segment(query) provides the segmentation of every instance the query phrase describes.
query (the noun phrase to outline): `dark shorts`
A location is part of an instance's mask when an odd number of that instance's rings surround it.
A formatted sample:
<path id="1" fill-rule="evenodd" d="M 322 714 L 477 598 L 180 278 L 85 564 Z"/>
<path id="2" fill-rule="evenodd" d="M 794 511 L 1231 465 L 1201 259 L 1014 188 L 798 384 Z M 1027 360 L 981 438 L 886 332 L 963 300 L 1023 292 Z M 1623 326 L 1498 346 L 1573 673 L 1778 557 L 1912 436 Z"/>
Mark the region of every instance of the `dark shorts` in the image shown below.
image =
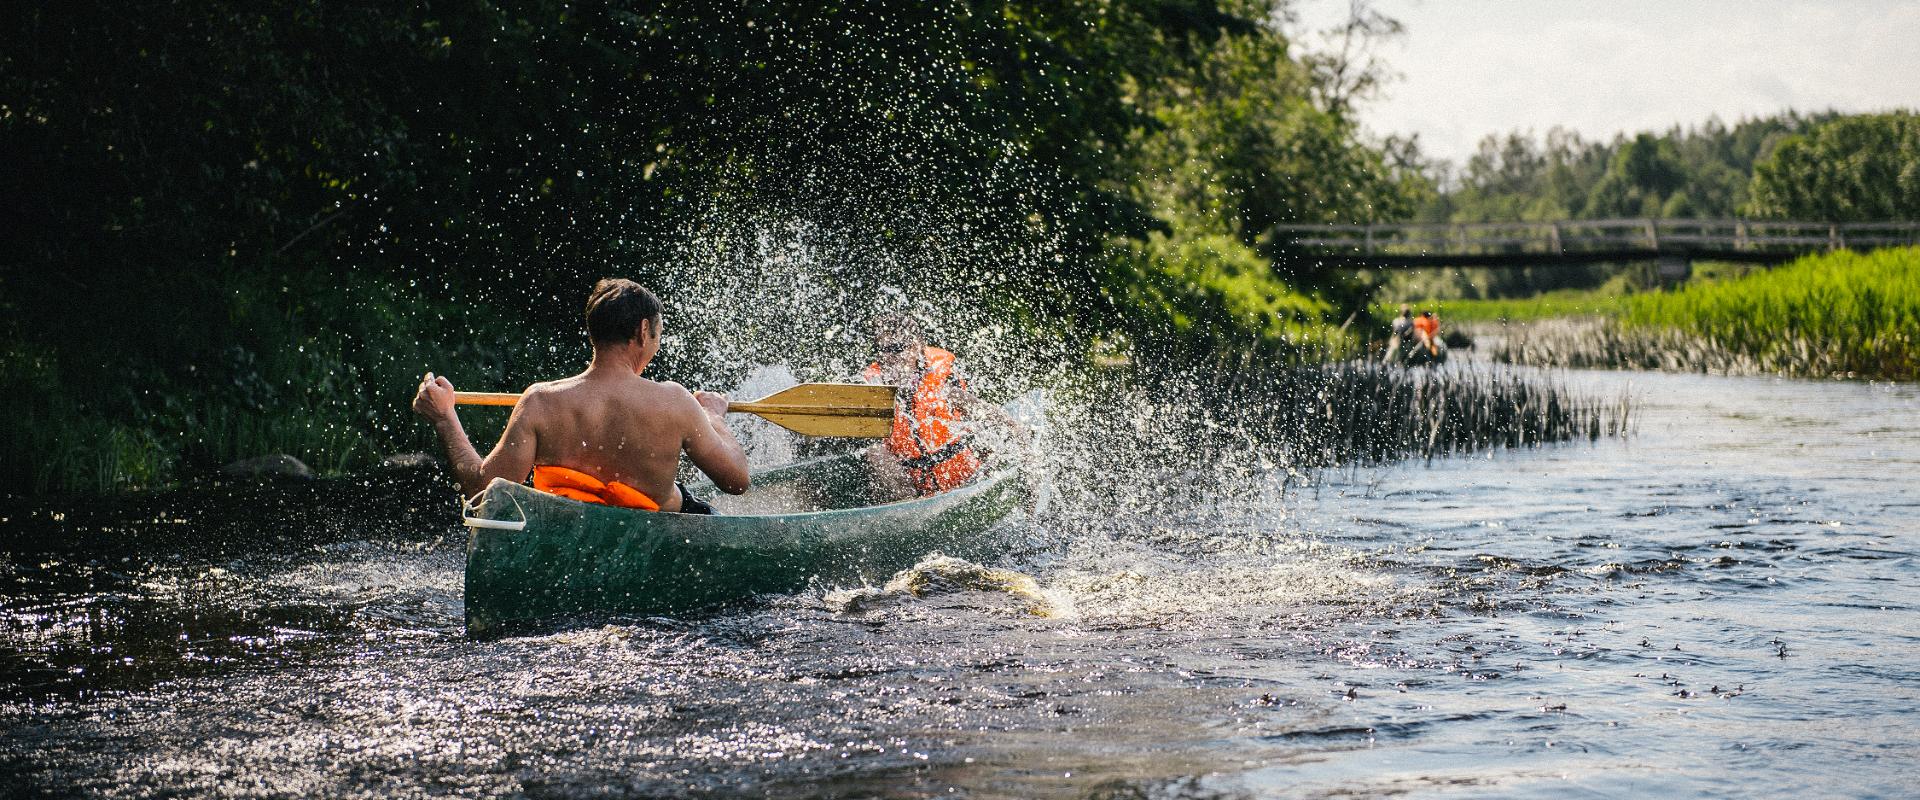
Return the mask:
<path id="1" fill-rule="evenodd" d="M 682 507 L 678 513 L 690 514 L 713 515 L 714 511 L 711 505 L 697 498 L 690 493 L 685 485 L 682 483 L 677 485 L 682 496 Z"/>

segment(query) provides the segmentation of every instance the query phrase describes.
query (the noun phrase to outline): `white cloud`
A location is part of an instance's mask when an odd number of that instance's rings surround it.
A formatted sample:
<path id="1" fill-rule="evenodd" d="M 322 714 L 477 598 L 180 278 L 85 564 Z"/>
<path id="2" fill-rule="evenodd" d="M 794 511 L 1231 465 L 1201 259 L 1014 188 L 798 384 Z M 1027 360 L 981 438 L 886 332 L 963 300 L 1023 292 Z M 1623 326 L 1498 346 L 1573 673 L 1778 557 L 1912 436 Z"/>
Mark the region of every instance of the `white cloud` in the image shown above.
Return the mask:
<path id="1" fill-rule="evenodd" d="M 1895 0 L 1734 0 L 1573 2 L 1569 0 L 1377 0 L 1380 9 L 1407 24 L 1404 40 L 1386 47 L 1381 54 L 1403 77 L 1362 112 L 1376 133 L 1419 133 L 1428 153 L 1457 160 L 1469 155 L 1481 136 L 1517 129 L 1542 131 L 1559 124 L 1598 139 L 1619 133 L 1697 124 L 1714 115 L 1728 122 L 1787 109 L 1861 111 L 1920 107 L 1920 4 Z M 1302 0 L 1300 10 L 1308 27 L 1323 27 L 1345 10 L 1347 0 Z"/>

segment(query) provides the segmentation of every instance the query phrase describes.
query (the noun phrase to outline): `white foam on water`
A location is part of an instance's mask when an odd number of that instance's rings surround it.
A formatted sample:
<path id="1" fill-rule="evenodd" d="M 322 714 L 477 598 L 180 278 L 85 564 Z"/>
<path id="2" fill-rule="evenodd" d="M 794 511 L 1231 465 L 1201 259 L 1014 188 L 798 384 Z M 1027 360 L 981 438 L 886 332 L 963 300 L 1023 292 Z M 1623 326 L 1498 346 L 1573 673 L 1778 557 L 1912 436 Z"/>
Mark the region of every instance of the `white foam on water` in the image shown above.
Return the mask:
<path id="1" fill-rule="evenodd" d="M 328 545 L 322 558 L 258 576 L 263 585 L 296 601 L 325 605 L 360 608 L 360 613 L 382 618 L 410 627 L 423 624 L 435 627 L 463 625 L 464 551 L 450 547 L 436 547 L 422 543 L 360 542 Z"/>
<path id="2" fill-rule="evenodd" d="M 966 592 L 997 594 L 1010 598 L 1025 616 L 1112 627 L 1204 627 L 1248 619 L 1296 618 L 1299 622 L 1391 613 L 1395 608 L 1430 600 L 1437 590 L 1363 567 L 1354 552 L 1305 540 L 1288 540 L 1199 556 L 1177 556 L 1145 544 L 1084 540 L 1071 545 L 1060 563 L 1027 571 L 991 566 L 936 553 L 891 577 L 884 586 L 834 590 L 823 597 L 828 608 L 844 613 L 859 613 L 875 606 Z"/>

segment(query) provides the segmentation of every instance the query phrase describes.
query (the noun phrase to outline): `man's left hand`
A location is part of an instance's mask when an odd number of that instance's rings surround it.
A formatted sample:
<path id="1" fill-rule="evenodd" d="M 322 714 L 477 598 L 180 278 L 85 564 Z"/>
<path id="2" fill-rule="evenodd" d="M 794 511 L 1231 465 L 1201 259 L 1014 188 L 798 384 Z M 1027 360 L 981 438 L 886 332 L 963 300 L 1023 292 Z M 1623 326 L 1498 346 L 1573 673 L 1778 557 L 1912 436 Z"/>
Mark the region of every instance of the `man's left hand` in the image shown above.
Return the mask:
<path id="1" fill-rule="evenodd" d="M 455 392 L 450 382 L 444 377 L 439 377 L 428 371 L 419 386 L 412 404 L 413 411 L 435 423 L 454 416 Z"/>

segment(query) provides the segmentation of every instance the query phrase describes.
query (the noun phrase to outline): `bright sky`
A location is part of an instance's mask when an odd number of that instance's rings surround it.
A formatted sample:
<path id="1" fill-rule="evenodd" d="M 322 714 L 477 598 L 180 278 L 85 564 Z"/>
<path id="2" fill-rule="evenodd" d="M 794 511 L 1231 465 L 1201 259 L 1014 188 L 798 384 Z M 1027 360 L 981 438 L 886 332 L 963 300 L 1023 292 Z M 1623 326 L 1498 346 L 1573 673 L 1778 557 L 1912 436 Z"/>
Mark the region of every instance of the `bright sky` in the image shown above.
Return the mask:
<path id="1" fill-rule="evenodd" d="M 1381 48 L 1379 54 L 1400 77 L 1361 111 L 1374 133 L 1418 133 L 1427 154 L 1463 162 L 1484 135 L 1528 128 L 1542 133 L 1558 123 L 1588 137 L 1611 138 L 1614 133 L 1699 124 L 1715 114 L 1728 123 L 1785 109 L 1867 111 L 1920 107 L 1920 1 L 1883 0 L 1376 0 L 1376 8 L 1406 25 L 1402 38 Z M 1296 0 L 1305 24 L 1322 29 L 1345 13 L 1348 0 Z"/>

